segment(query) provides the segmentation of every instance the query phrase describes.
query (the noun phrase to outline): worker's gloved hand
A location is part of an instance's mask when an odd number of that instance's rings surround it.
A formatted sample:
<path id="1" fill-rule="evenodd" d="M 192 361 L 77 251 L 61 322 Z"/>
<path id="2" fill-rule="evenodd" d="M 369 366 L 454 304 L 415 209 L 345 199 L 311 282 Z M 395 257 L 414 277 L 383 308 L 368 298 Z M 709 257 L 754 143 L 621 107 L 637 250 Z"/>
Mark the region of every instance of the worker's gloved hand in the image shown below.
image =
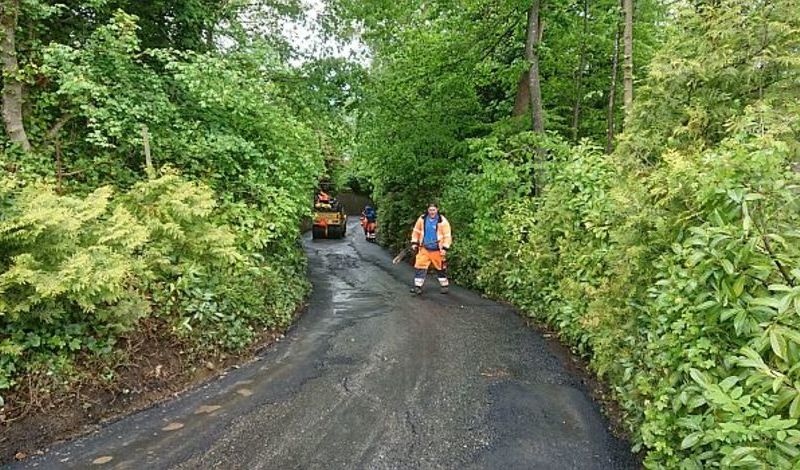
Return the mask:
<path id="1" fill-rule="evenodd" d="M 419 244 L 417 243 L 412 243 L 411 246 L 411 250 L 415 253 L 417 253 L 419 250 Z"/>
<path id="2" fill-rule="evenodd" d="M 440 248 L 440 253 L 443 258 L 445 257 L 449 248 L 445 247 L 441 247 L 443 248 Z"/>

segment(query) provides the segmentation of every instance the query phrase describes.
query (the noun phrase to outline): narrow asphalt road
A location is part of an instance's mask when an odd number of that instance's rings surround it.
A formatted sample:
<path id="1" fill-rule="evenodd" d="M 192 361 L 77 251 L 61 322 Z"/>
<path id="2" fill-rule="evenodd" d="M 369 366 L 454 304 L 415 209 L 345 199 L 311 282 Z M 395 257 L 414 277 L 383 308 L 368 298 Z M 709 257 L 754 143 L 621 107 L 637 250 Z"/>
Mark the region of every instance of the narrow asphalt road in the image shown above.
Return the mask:
<path id="1" fill-rule="evenodd" d="M 429 290 L 419 298 L 407 293 L 413 271 L 407 266 L 392 266 L 390 253 L 364 241 L 353 219 L 346 240 L 305 241 L 314 291 L 308 310 L 283 341 L 252 362 L 174 400 L 113 423 L 88 436 L 56 447 L 47 454 L 17 465 L 21 468 L 50 468 L 209 469 L 358 469 L 363 468 L 612 469 L 638 468 L 626 442 L 614 438 L 580 378 L 571 373 L 541 335 L 525 327 L 524 321 L 507 307 L 455 286 L 447 296 L 437 293 L 435 278 L 429 280 Z"/>

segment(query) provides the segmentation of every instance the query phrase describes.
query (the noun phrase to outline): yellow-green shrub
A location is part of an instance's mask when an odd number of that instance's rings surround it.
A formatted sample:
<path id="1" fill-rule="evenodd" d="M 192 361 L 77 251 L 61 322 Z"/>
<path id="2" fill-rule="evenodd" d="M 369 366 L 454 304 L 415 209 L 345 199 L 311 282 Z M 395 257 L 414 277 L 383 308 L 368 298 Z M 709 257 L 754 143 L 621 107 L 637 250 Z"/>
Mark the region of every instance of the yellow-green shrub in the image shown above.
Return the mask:
<path id="1" fill-rule="evenodd" d="M 119 336 L 131 330 L 144 316 L 157 315 L 172 324 L 175 333 L 189 338 L 205 348 L 229 350 L 248 346 L 259 327 L 285 326 L 307 290 L 307 281 L 297 272 L 303 269 L 302 257 L 294 246 L 294 253 L 273 264 L 274 258 L 242 247 L 225 213 L 216 206 L 214 194 L 203 184 L 188 182 L 170 171 L 159 177 L 138 183 L 125 193 L 114 197 L 111 187 L 103 187 L 84 197 L 58 195 L 51 186 L 43 183 L 24 184 L 7 175 L 2 178 L 0 233 L 0 391 L 14 386 L 21 374 L 45 371 L 68 379 L 71 359 L 80 352 L 101 355 L 110 352 Z"/>

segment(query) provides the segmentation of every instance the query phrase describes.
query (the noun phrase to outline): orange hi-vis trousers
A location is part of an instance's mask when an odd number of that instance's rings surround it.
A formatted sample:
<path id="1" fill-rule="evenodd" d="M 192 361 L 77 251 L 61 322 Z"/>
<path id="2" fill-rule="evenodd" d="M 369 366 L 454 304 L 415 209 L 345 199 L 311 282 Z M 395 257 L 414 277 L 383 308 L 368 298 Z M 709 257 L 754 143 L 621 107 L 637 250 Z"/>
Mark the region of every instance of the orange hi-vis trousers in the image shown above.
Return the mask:
<path id="1" fill-rule="evenodd" d="M 415 272 L 414 285 L 418 287 L 423 287 L 429 267 L 432 263 L 437 272 L 438 281 L 442 287 L 447 287 L 449 284 L 446 271 L 446 261 L 440 250 L 429 250 L 423 247 L 420 247 L 415 260 Z"/>

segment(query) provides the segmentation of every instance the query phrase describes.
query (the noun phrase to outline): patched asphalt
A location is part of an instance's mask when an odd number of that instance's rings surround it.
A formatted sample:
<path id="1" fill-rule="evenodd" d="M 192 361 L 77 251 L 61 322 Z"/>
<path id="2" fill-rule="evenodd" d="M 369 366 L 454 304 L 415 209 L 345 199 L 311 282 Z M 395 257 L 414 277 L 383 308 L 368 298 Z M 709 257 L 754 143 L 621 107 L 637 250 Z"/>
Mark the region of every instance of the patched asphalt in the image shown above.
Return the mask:
<path id="1" fill-rule="evenodd" d="M 438 468 L 535 469 L 619 469 L 640 468 L 627 443 L 614 437 L 585 384 L 539 333 L 527 328 L 523 319 L 509 307 L 485 299 L 470 291 L 453 286 L 449 295 L 439 295 L 435 279 L 431 277 L 421 298 L 408 293 L 414 271 L 407 265 L 392 266 L 390 253 L 364 240 L 354 219 L 344 240 L 303 240 L 309 257 L 309 273 L 314 289 L 307 312 L 281 341 L 257 359 L 175 399 L 120 420 L 82 438 L 53 447 L 48 453 L 19 464 L 14 468 L 247 469 L 419 469 Z"/>

